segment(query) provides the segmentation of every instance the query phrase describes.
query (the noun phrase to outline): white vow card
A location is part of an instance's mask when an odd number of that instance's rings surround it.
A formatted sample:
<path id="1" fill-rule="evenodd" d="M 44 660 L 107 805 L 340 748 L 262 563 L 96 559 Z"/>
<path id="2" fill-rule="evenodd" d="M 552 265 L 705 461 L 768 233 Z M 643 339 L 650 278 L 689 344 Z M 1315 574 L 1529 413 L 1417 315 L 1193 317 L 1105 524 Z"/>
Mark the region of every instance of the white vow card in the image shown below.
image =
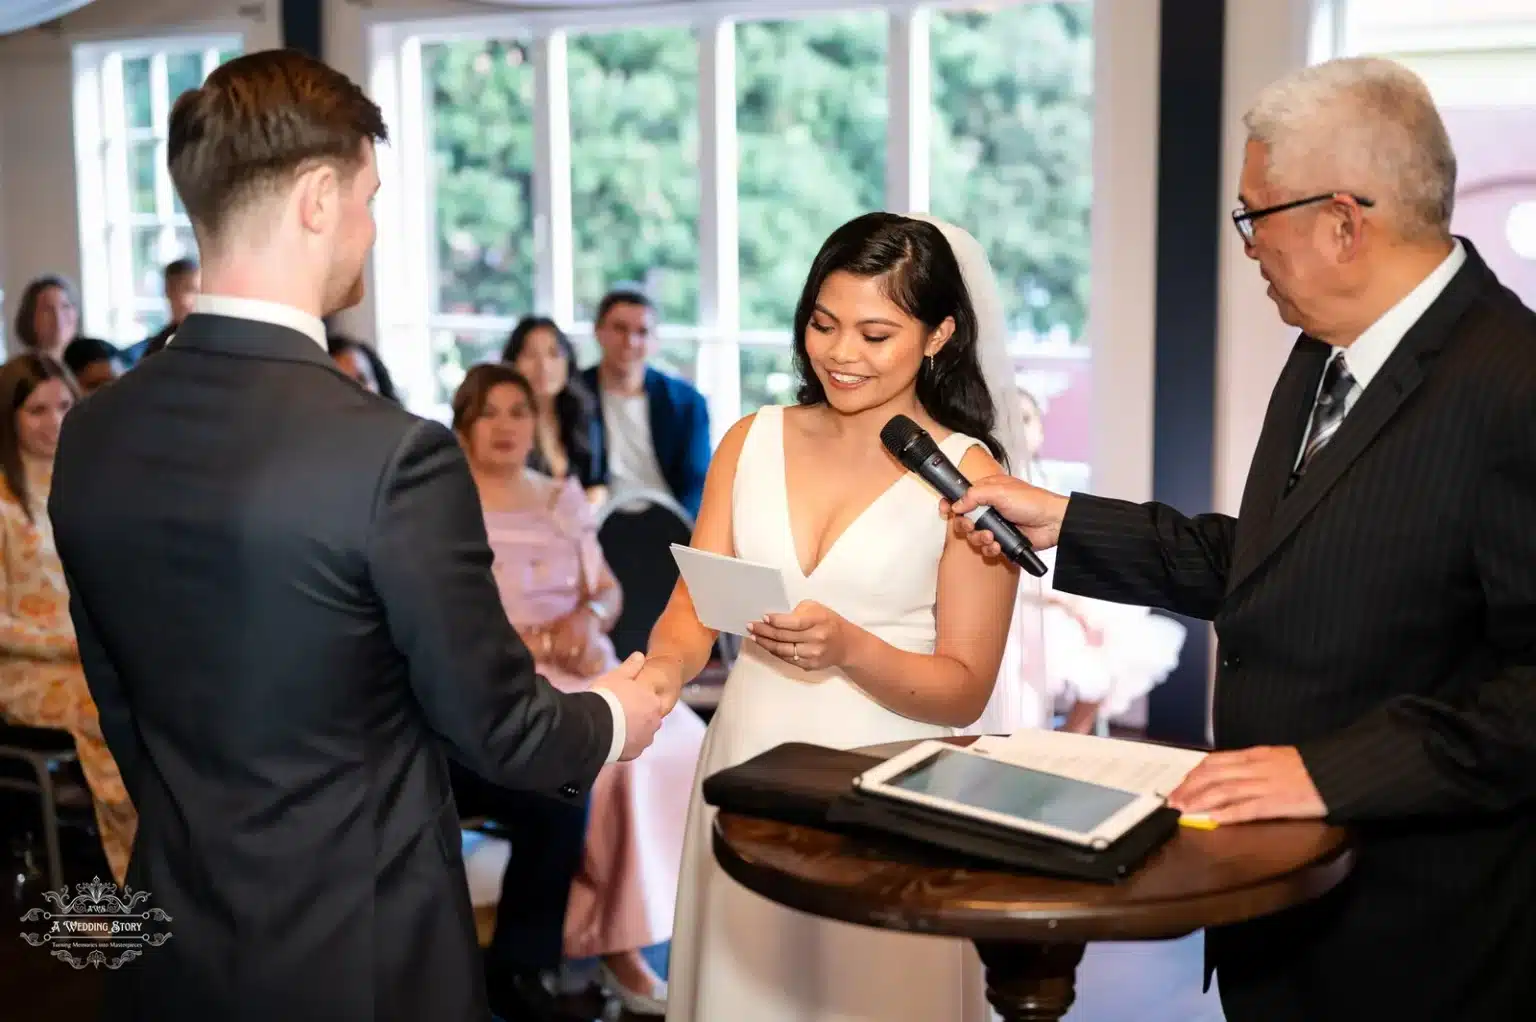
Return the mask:
<path id="1" fill-rule="evenodd" d="M 771 613 L 786 613 L 791 610 L 782 573 L 773 567 L 713 553 L 678 544 L 671 544 L 671 550 L 687 586 L 700 621 L 708 628 L 743 636 L 747 636 L 746 625 Z"/>

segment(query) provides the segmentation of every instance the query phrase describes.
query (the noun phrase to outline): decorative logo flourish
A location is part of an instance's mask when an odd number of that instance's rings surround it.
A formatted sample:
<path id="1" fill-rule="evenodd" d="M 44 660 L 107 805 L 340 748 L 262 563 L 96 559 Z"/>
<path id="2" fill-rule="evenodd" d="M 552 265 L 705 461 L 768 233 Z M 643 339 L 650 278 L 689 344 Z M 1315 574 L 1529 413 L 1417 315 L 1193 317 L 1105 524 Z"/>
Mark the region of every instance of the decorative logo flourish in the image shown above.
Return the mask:
<path id="1" fill-rule="evenodd" d="M 51 955 L 79 970 L 87 967 L 116 969 L 143 955 L 145 947 L 159 947 L 172 937 L 166 924 L 173 920 L 163 909 L 147 907 L 150 893 L 96 879 L 76 885 L 73 897 L 67 887 L 41 893 L 49 908 L 30 907 L 21 917 L 22 923 L 44 923 L 40 931 L 20 933 L 21 938 L 32 947 L 49 947 Z"/>

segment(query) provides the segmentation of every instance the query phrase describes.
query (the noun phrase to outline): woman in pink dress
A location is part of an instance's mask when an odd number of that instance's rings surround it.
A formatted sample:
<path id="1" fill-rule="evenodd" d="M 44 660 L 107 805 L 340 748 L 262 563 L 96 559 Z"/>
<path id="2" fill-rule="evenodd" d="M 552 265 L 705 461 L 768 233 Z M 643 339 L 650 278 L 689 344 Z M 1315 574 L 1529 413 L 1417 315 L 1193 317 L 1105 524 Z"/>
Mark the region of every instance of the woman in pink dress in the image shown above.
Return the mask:
<path id="1" fill-rule="evenodd" d="M 561 690 L 579 690 L 618 662 L 607 633 L 619 614 L 621 594 L 600 550 L 589 504 L 577 479 L 555 480 L 525 468 L 535 437 L 536 403 L 529 381 L 507 365 L 473 366 L 453 398 L 453 420 L 480 492 L 497 581 L 508 616 L 538 660 L 539 671 Z M 567 959 L 599 957 L 604 984 L 634 1013 L 659 1015 L 665 1011 L 665 983 L 649 969 L 639 950 L 670 939 L 689 798 L 705 730 L 702 720 L 681 704 L 666 719 L 651 748 L 636 760 L 605 766 L 592 790 L 584 858 L 572 887 L 564 928 L 564 949 Z"/>

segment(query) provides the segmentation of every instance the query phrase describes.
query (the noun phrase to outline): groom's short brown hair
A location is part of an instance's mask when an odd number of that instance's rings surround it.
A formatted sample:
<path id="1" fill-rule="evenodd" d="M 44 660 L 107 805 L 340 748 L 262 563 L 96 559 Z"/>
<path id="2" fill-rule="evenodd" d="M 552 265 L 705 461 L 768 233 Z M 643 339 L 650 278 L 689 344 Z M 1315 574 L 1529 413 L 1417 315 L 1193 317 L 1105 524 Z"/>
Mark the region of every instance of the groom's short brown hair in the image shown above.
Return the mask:
<path id="1" fill-rule="evenodd" d="M 363 143 L 388 140 L 381 111 L 356 83 L 327 65 L 294 49 L 265 50 L 237 58 L 217 68 L 200 87 L 180 95 L 170 112 L 168 131 L 168 160 L 170 175 L 201 240 L 217 238 L 232 216 L 247 203 L 284 187 L 300 172 L 320 160 L 331 164 L 348 177 L 363 165 Z"/>

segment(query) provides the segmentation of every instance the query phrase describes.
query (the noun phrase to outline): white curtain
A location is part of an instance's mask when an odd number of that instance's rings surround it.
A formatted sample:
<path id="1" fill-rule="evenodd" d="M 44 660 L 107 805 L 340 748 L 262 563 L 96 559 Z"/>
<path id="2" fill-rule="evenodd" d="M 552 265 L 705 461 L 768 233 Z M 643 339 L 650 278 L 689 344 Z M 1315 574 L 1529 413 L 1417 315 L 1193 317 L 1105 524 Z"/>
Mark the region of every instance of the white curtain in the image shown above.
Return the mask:
<path id="1" fill-rule="evenodd" d="M 0 35 L 23 31 L 63 16 L 88 5 L 93 0 L 0 0 Z"/>

